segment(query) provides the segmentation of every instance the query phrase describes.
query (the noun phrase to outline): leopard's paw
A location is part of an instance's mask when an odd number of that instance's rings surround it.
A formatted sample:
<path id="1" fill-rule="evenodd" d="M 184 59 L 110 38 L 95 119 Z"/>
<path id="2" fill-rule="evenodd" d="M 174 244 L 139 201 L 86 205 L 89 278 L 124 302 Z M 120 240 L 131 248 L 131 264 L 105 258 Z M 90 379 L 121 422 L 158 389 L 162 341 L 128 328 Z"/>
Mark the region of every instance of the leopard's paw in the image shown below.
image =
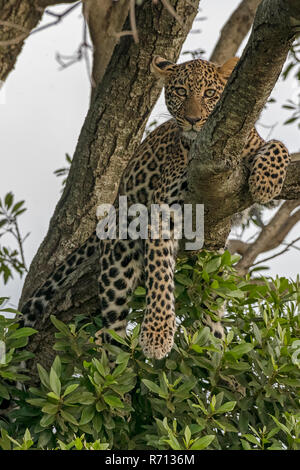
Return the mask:
<path id="1" fill-rule="evenodd" d="M 261 204 L 265 204 L 269 202 L 279 195 L 282 189 L 285 174 L 279 177 L 275 178 L 275 173 L 273 180 L 266 176 L 257 172 L 250 176 L 249 181 L 249 189 L 253 198 L 254 202 Z"/>
<path id="2" fill-rule="evenodd" d="M 150 314 L 147 314 L 142 325 L 139 342 L 146 357 L 158 359 L 163 359 L 172 349 L 174 342 L 174 336 L 176 328 L 175 315 L 170 313 L 165 316 L 158 319 L 154 315 L 152 319 Z"/>

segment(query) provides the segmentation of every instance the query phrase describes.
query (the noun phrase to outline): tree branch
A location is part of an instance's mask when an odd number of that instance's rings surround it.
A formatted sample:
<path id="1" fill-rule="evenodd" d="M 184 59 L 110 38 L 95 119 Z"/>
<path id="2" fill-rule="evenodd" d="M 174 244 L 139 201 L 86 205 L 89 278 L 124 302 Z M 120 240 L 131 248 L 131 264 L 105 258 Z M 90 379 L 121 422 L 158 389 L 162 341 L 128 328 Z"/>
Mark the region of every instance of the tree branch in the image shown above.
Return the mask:
<path id="1" fill-rule="evenodd" d="M 283 203 L 271 220 L 261 231 L 256 240 L 251 244 L 247 244 L 242 254 L 242 259 L 237 263 L 236 268 L 240 275 L 244 275 L 254 263 L 259 254 L 277 248 L 284 240 L 286 236 L 300 219 L 300 210 L 296 211 L 293 215 L 290 215 L 292 211 L 300 205 L 300 200 L 296 200 L 294 201 L 287 201 Z M 234 245 L 231 245 L 230 249 L 234 249 Z"/>
<path id="2" fill-rule="evenodd" d="M 117 2 L 113 2 L 110 0 L 85 0 L 83 4 L 83 10 L 85 18 L 88 24 L 91 37 L 94 49 L 93 60 L 93 67 L 92 76 L 93 88 L 92 92 L 94 95 L 94 89 L 97 84 L 101 82 L 108 64 L 113 53 L 115 47 L 118 42 L 117 32 L 121 31 L 127 17 L 129 9 L 129 4 L 128 0 L 120 0 Z"/>
<path id="3" fill-rule="evenodd" d="M 242 42 L 246 36 L 253 22 L 256 10 L 261 0 L 243 0 L 237 8 L 232 14 L 227 22 L 226 22 L 221 31 L 220 37 L 216 45 L 210 58 L 211 61 L 220 64 L 225 63 L 230 58 L 235 56 Z"/>
<path id="4" fill-rule="evenodd" d="M 206 213 L 205 224 L 208 228 L 216 226 L 228 234 L 230 227 L 228 220 L 231 215 L 248 207 L 254 202 L 249 192 L 247 182 L 249 173 L 245 163 L 240 158 L 247 136 L 254 125 L 278 78 L 297 30 L 296 19 L 300 23 L 300 7 L 292 0 L 263 0 L 257 11 L 252 32 L 241 59 L 230 78 L 220 100 L 195 140 L 190 153 L 190 161 L 188 170 L 189 192 L 185 202 L 205 204 Z M 295 161 L 289 170 L 285 186 L 280 197 L 288 199 L 299 197 L 299 183 L 300 165 Z M 206 230 L 205 246 L 215 246 L 211 237 L 216 230 Z M 221 238 L 216 245 L 220 248 Z"/>
<path id="5" fill-rule="evenodd" d="M 284 249 L 279 252 L 278 252 L 271 256 L 267 257 L 262 260 L 259 261 L 252 264 L 252 267 L 266 262 L 280 256 L 288 251 L 296 242 L 300 240 L 300 237 L 297 237 L 297 238 L 288 244 Z"/>

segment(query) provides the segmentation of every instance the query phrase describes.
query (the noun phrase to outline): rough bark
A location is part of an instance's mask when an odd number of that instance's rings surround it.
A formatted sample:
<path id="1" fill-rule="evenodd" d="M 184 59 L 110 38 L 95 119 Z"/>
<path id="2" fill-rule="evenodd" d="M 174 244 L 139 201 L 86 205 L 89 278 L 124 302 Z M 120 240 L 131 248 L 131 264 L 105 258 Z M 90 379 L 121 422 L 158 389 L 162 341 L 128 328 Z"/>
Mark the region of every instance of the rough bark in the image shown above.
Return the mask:
<path id="1" fill-rule="evenodd" d="M 10 72 L 14 67 L 17 58 L 23 47 L 24 41 L 32 29 L 36 27 L 42 16 L 43 12 L 44 11 L 37 8 L 34 0 L 16 0 L 14 1 L 0 0 L 0 80 L 4 82 Z"/>
<path id="2" fill-rule="evenodd" d="M 230 58 L 235 56 L 242 42 L 248 33 L 253 22 L 256 10 L 261 0 L 243 0 L 222 28 L 219 39 L 214 49 L 210 59 L 213 62 L 221 64 Z"/>
<path id="3" fill-rule="evenodd" d="M 249 173 L 245 163 L 241 159 L 241 151 L 250 130 L 254 125 L 278 78 L 300 22 L 300 6 L 292 0 L 264 0 L 258 8 L 252 32 L 241 59 L 228 82 L 220 101 L 200 132 L 191 150 L 189 170 L 189 193 L 186 202 L 197 203 L 202 202 L 205 206 L 205 225 L 206 229 L 205 246 L 209 248 L 219 248 L 225 244 L 224 235 L 230 231 L 229 217 L 253 204 L 247 183 Z M 299 199 L 299 175 L 300 165 L 296 161 L 289 169 L 285 185 L 279 198 L 292 199 Z M 212 227 L 219 227 L 216 232 Z"/>
<path id="4" fill-rule="evenodd" d="M 48 6 L 65 3 L 73 3 L 77 0 L 0 0 L 0 81 L 5 81 L 7 77 L 14 67 L 18 56 L 22 50 L 25 41 L 34 28 L 35 29 L 43 15 L 44 9 Z"/>
<path id="5" fill-rule="evenodd" d="M 86 20 L 89 26 L 90 33 L 94 50 L 93 59 L 92 84 L 93 91 L 98 83 L 100 83 L 103 77 L 107 66 L 111 58 L 114 49 L 118 41 L 117 33 L 119 33 L 122 29 L 128 14 L 129 8 L 129 0 L 120 0 L 117 2 L 113 2 L 110 0 L 85 0 L 83 3 L 83 9 Z"/>

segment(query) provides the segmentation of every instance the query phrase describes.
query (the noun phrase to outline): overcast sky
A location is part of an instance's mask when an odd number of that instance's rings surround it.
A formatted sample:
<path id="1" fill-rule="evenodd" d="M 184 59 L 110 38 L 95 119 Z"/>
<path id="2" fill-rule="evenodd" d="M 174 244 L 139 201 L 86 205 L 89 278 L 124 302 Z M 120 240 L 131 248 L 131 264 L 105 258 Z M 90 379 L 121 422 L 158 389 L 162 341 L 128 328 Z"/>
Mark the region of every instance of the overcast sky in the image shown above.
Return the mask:
<path id="1" fill-rule="evenodd" d="M 26 263 L 29 264 L 47 231 L 50 218 L 60 196 L 61 180 L 52 173 L 57 169 L 65 166 L 65 153 L 73 154 L 88 107 L 89 99 L 89 81 L 84 63 L 80 62 L 62 71 L 55 59 L 56 52 L 71 56 L 80 43 L 82 35 L 82 21 L 79 8 L 61 24 L 32 36 L 28 39 L 13 71 L 9 76 L 4 88 L 0 93 L 0 152 L 1 165 L 0 180 L 0 198 L 12 190 L 17 200 L 25 199 L 28 210 L 20 218 L 22 234 L 31 233 L 25 244 Z M 202 31 L 190 34 L 183 48 L 183 52 L 200 48 L 206 51 L 206 59 L 210 56 L 223 24 L 241 0 L 202 0 L 200 16 L 208 20 L 195 22 L 194 29 Z M 273 94 L 278 102 L 269 106 L 258 121 L 264 125 L 275 126 L 271 134 L 271 138 L 281 139 L 292 152 L 300 150 L 299 131 L 295 125 L 289 126 L 281 125 L 289 114 L 280 108 L 287 98 L 297 95 L 295 80 L 291 77 L 287 82 L 279 81 Z M 288 253 L 269 263 L 270 273 L 294 278 L 298 272 L 299 262 L 299 251 L 292 250 Z M 0 296 L 11 296 L 11 304 L 16 306 L 20 295 L 23 281 L 16 275 L 15 280 L 4 286 L 0 279 Z M 162 95 L 153 112 L 149 122 L 156 118 L 161 122 L 167 118 Z M 271 130 L 258 126 L 259 131 L 264 138 L 268 136 Z M 299 230 L 299 224 L 290 234 L 288 240 L 295 239 Z M 66 6 L 54 7 L 52 11 L 63 11 Z M 188 60 L 190 56 L 182 55 L 180 61 Z M 11 239 L 7 238 L 3 241 L 9 243 Z M 43 22 L 50 21 L 48 16 Z"/>

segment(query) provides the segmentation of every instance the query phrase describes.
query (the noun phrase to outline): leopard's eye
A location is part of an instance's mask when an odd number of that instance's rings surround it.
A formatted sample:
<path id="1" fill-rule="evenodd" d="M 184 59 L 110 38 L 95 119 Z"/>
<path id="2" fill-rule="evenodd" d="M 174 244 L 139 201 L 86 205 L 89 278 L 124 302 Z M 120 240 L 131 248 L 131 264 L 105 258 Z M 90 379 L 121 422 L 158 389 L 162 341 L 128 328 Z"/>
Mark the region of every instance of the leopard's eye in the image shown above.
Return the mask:
<path id="1" fill-rule="evenodd" d="M 186 89 L 182 87 L 177 87 L 175 90 L 177 95 L 182 96 L 180 97 L 185 97 L 187 94 Z"/>
<path id="2" fill-rule="evenodd" d="M 213 97 L 215 95 L 216 91 L 213 89 L 208 89 L 206 90 L 205 91 L 204 96 L 208 97 L 209 98 Z"/>

